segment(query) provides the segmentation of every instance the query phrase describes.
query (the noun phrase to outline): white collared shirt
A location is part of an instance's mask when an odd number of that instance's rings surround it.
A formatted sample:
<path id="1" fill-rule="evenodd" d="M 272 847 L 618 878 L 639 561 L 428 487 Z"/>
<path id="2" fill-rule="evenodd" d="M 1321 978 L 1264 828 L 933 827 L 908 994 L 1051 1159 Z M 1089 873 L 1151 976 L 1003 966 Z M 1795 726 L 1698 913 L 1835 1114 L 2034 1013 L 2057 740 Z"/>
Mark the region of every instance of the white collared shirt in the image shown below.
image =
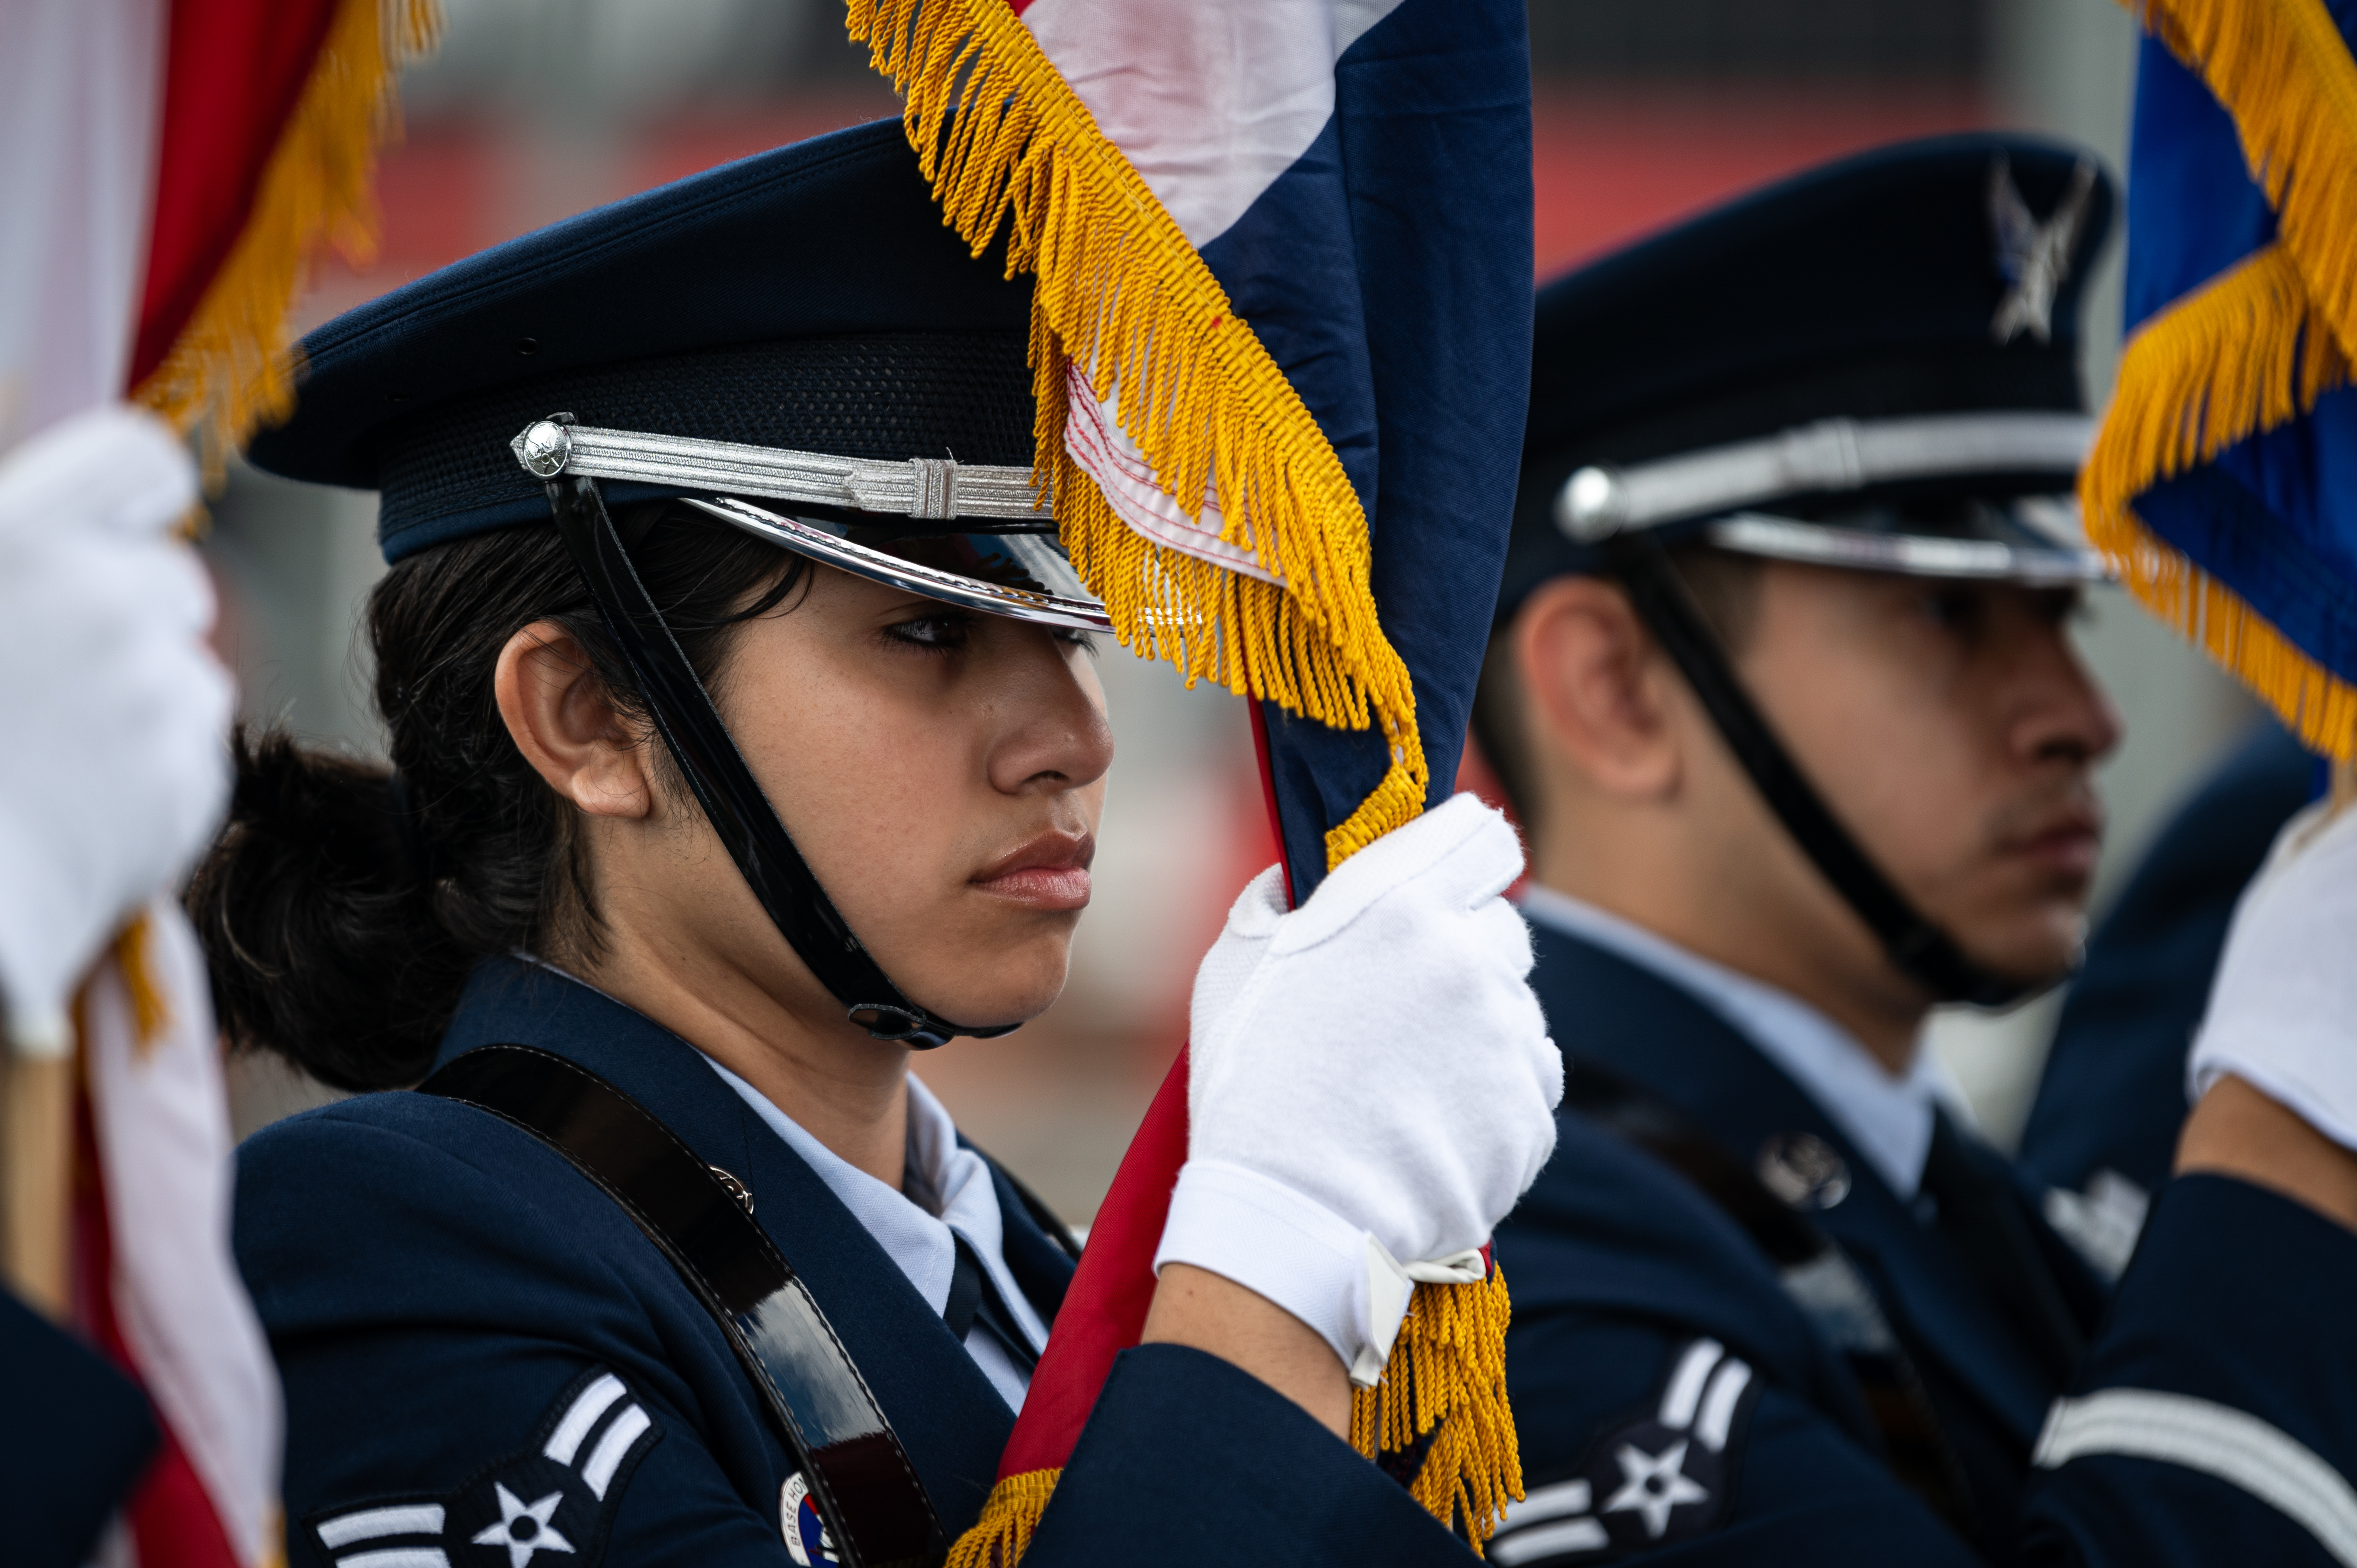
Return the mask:
<path id="1" fill-rule="evenodd" d="M 1911 1201 L 1919 1188 L 1932 1134 L 1935 1103 L 1958 1098 L 1935 1058 L 1918 1042 L 1908 1075 L 1895 1078 L 1848 1032 L 1815 1008 L 1788 993 L 1704 958 L 1616 915 L 1557 891 L 1532 883 L 1521 899 L 1525 918 L 1603 949 L 1682 988 L 1722 1017 L 1793 1080 L 1840 1130 L 1900 1198 Z M 1566 1054 L 1577 1058 L 1576 1036 Z"/>
<path id="2" fill-rule="evenodd" d="M 713 1069 L 813 1171 L 894 1262 L 937 1315 L 946 1309 L 956 1263 L 952 1230 L 963 1236 L 1036 1355 L 1046 1347 L 1047 1328 L 1015 1282 L 1005 1262 L 1003 1219 L 986 1160 L 959 1144 L 953 1122 L 941 1103 L 913 1074 L 909 1077 L 907 1155 L 910 1189 L 938 1202 L 933 1209 L 838 1157 L 742 1079 L 706 1057 Z M 965 1340 L 968 1353 L 1012 1409 L 1021 1411 L 1029 1379 L 989 1332 L 973 1332 Z"/>

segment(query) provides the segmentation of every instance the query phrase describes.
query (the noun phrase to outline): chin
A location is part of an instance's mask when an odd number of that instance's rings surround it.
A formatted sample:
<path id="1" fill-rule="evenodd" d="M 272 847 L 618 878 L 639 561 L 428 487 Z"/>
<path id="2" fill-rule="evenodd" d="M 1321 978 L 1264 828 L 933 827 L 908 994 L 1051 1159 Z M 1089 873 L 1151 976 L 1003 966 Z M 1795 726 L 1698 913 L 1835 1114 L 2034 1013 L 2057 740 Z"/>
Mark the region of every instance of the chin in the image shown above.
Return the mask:
<path id="1" fill-rule="evenodd" d="M 2078 963 L 2087 930 L 2083 912 L 2074 905 L 2066 913 L 2044 909 L 2012 921 L 1995 923 L 1983 931 L 1956 932 L 1960 943 L 1977 962 L 2001 975 L 2040 986 L 2065 978 Z"/>
<path id="2" fill-rule="evenodd" d="M 1060 944 L 1052 955 L 1029 953 L 979 960 L 958 971 L 964 983 L 910 990 L 911 998 L 956 1023 L 981 1029 L 1025 1024 L 1043 1013 L 1062 994 L 1068 969 L 1068 945 Z M 987 985 L 974 984 L 969 977 L 983 972 L 993 977 Z"/>

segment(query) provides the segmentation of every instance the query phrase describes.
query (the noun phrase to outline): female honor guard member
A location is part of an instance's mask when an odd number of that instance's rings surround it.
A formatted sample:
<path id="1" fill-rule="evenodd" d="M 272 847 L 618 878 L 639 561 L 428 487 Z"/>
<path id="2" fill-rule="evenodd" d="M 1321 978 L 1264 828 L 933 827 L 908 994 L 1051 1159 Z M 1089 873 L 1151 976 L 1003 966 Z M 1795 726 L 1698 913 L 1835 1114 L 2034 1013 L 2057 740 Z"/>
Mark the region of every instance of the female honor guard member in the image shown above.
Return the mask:
<path id="1" fill-rule="evenodd" d="M 2109 219 L 2109 188 L 2074 152 L 2010 136 L 1895 147 L 1817 171 L 1699 219 L 1543 289 L 1524 489 L 1483 693 L 1482 728 L 1532 834 L 1535 983 L 1572 1059 L 1557 1153 L 1496 1240 L 1517 1305 L 1508 1364 L 1530 1489 L 1489 1547 L 1508 1568 L 1634 1556 L 1699 1563 L 2357 1563 L 2357 1367 L 2341 1303 L 2357 1284 L 2357 1164 L 2347 1152 L 2352 1010 L 2317 1008 L 2283 977 L 2347 973 L 2352 909 L 2266 918 L 2287 953 L 2272 993 L 2235 982 L 2255 953 L 2230 940 L 2209 1025 L 2277 1101 L 2229 1076 L 2195 1112 L 2142 1244 L 2117 1289 L 2049 1226 L 2038 1184 L 1951 1117 L 1920 1049 L 1922 1018 L 1936 1001 L 2001 1004 L 2060 979 L 2079 945 L 2100 824 L 2091 778 L 2118 727 L 2066 637 L 2080 585 L 2103 569 L 2067 529 L 2069 488 L 2089 434 L 2076 368 L 2078 292 Z M 2301 1073 L 2343 1098 L 2287 1099 L 2262 1058 L 2295 1037 L 2314 1053 Z M 2269 993 L 2311 1011 L 2303 1037 L 2255 1015 Z"/>
<path id="2" fill-rule="evenodd" d="M 231 822 L 193 894 L 233 1036 L 352 1089 L 390 1089 L 274 1125 L 243 1150 L 236 1243 L 287 1387 L 289 1556 L 325 1568 L 932 1562 L 977 1516 L 1074 1262 L 1070 1237 L 908 1074 L 910 1049 L 1003 1034 L 1054 1000 L 1082 906 L 1111 744 L 1087 640 L 1104 622 L 1033 503 L 1027 286 L 969 257 L 940 221 L 896 123 L 753 157 L 525 238 L 410 285 L 313 335 L 300 412 L 254 454 L 280 474 L 380 489 L 387 575 L 368 612 L 393 776 L 265 738 L 244 755 Z M 1352 859 L 1297 916 L 1223 938 L 1210 964 L 1218 1062 L 1197 1059 L 1195 1134 L 1281 1106 L 1296 1155 L 1324 1148 L 1328 1181 L 1232 1170 L 1253 1212 L 1192 1214 L 1200 1247 L 1166 1256 L 1146 1340 L 1112 1373 L 1028 1552 L 1029 1562 L 1426 1562 L 1464 1548 L 1340 1437 L 1352 1360 L 1388 1342 L 1369 1302 L 1369 1238 L 1407 1259 L 1480 1242 L 1544 1160 L 1560 1080 L 1504 887 L 1521 859 L 1503 821 L 1459 800 Z M 1357 1030 L 1259 1026 L 1264 1008 L 1351 988 L 1398 1016 L 1435 1018 L 1389 1100 L 1286 1092 L 1276 1082 L 1348 1084 L 1368 1059 Z M 1286 1212 L 1343 1229 L 1346 1255 L 1218 1241 L 1281 1233 Z"/>

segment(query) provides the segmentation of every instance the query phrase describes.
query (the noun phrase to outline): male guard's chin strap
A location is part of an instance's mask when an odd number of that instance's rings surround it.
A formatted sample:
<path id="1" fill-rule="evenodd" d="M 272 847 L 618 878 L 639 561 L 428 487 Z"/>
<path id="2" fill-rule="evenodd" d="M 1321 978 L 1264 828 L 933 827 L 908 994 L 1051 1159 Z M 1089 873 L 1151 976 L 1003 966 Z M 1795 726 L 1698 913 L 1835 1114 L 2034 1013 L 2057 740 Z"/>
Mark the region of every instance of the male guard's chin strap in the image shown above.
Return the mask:
<path id="1" fill-rule="evenodd" d="M 1803 852 L 1869 929 L 1897 969 L 1941 1000 L 1996 1008 L 2018 1000 L 2048 984 L 2003 977 L 1975 963 L 1946 933 L 1913 908 L 1835 817 L 1792 758 L 1738 679 L 1664 547 L 1649 531 L 1618 533 L 1607 542 L 1608 560 L 1641 619 L 1670 655 L 1760 793 Z"/>
<path id="2" fill-rule="evenodd" d="M 1017 1025 L 978 1028 L 952 1024 L 908 999 L 865 949 L 815 876 L 752 776 L 718 712 L 630 562 L 593 478 L 564 474 L 544 485 L 557 528 L 640 684 L 654 725 L 750 888 L 781 934 L 856 1023 L 875 1037 L 931 1049 L 959 1035 L 986 1038 L 1006 1034 Z"/>

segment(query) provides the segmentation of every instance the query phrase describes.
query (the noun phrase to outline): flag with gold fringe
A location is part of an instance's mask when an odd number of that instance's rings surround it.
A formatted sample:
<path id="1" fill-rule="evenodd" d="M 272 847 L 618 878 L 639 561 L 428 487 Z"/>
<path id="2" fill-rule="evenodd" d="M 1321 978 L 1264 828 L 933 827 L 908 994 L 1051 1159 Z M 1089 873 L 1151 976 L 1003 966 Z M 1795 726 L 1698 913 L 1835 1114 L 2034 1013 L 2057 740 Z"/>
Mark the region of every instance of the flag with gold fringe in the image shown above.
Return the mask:
<path id="1" fill-rule="evenodd" d="M 1514 0 L 850 0 L 850 30 L 905 96 L 907 129 L 949 223 L 980 253 L 1004 236 L 1010 270 L 1032 275 L 1038 481 L 1053 491 L 1061 540 L 1127 646 L 1252 698 L 1266 780 L 1297 902 L 1337 863 L 1446 795 L 1453 780 L 1512 513 L 1527 391 L 1533 253 L 1526 18 Z M 952 1563 L 1005 1565 L 1021 1554 L 1116 1354 L 1136 1342 L 1154 1288 L 1151 1262 L 1187 1144 L 1183 1054 L 1122 1164 L 1039 1365 L 982 1522 L 957 1545 Z M 1420 1285 L 1380 1384 L 1354 1398 L 1352 1441 L 1478 1544 L 1522 1483 L 1503 1375 L 1506 1285 L 1494 1270 L 1480 1284 Z"/>
<path id="2" fill-rule="evenodd" d="M 2126 344 L 2116 390 L 2081 481 L 2089 537 L 2111 556 L 2130 590 L 2255 691 L 2310 747 L 2345 761 L 2357 752 L 2357 399 L 2348 383 L 2357 347 L 2357 68 L 2350 40 L 2357 17 L 2321 0 L 2142 0 L 2135 5 L 2147 29 L 2139 62 L 2129 182 Z"/>
<path id="3" fill-rule="evenodd" d="M 23 0 L 0 8 L 0 455 L 124 400 L 145 406 L 201 441 L 211 466 L 292 403 L 290 311 L 322 242 L 364 257 L 374 229 L 369 185 L 375 149 L 393 127 L 397 67 L 429 45 L 438 22 L 433 0 Z M 16 1294 L 81 1333 L 138 1382 L 155 1413 L 161 1446 L 123 1507 L 120 1531 L 103 1555 L 153 1568 L 252 1568 L 284 1560 L 275 1510 L 281 1401 L 270 1354 L 228 1249 L 232 1144 L 201 956 L 175 901 L 161 893 L 95 917 L 128 923 L 59 938 L 55 989 L 71 989 L 70 967 L 91 966 L 70 1010 L 12 980 L 0 1084 L 8 1136 L 0 1150 L 0 1254 Z M 151 524 L 189 510 L 197 491 L 187 454 L 149 422 L 135 421 L 167 472 L 150 477 Z M 76 524 L 88 486 L 41 506 L 48 525 Z M 210 828 L 198 805 L 188 811 L 191 857 Z M 157 657 L 202 658 L 199 649 L 157 642 Z M 43 673 L 70 693 L 78 671 L 69 664 Z"/>

